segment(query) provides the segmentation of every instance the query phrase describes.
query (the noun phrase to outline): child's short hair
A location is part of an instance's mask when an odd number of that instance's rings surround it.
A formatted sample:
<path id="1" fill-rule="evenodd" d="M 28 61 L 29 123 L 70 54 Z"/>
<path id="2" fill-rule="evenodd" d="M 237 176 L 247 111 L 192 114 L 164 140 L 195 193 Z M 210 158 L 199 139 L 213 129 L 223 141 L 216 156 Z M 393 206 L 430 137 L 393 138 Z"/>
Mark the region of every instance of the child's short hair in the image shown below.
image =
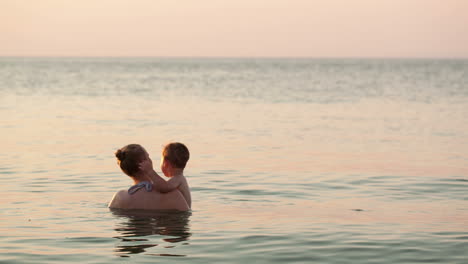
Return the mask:
<path id="1" fill-rule="evenodd" d="M 166 145 L 163 149 L 162 154 L 165 160 L 169 161 L 173 167 L 177 168 L 184 169 L 188 160 L 190 156 L 188 148 L 183 144 L 178 142 L 173 142 L 175 143 L 170 143 Z"/>

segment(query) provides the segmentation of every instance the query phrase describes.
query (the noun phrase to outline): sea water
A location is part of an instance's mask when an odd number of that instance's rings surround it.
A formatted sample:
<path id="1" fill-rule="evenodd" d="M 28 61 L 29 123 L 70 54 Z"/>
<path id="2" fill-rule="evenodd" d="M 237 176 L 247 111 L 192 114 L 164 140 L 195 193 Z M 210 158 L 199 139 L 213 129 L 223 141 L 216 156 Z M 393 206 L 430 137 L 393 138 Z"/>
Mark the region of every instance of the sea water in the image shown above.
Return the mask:
<path id="1" fill-rule="evenodd" d="M 0 263 L 152 263 L 156 262 L 225 263 L 468 263 L 468 60 L 394 59 L 303 59 L 100 58 L 0 58 Z M 191 157 L 185 172 L 192 190 L 193 210 L 187 213 L 110 211 L 107 206 L 114 193 L 131 185 L 131 180 L 119 170 L 113 152 L 128 143 L 139 143 L 149 151 L 157 172 L 162 145 L 172 141 L 184 142 L 190 150 Z"/>

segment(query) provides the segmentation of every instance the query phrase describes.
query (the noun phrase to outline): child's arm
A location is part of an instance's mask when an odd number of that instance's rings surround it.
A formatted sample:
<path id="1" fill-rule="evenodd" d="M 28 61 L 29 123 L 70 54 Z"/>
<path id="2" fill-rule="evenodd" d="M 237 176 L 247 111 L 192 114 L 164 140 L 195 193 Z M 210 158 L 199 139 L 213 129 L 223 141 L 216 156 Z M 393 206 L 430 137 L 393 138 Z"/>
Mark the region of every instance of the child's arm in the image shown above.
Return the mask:
<path id="1" fill-rule="evenodd" d="M 160 176 L 155 172 L 150 161 L 146 160 L 139 164 L 139 167 L 145 174 L 153 183 L 153 188 L 157 191 L 164 193 L 169 192 L 173 190 L 178 188 L 181 185 L 182 181 L 178 177 L 174 177 L 167 181 L 167 182 Z"/>
<path id="2" fill-rule="evenodd" d="M 166 181 L 153 170 L 150 174 L 150 178 L 152 179 L 153 183 L 153 188 L 157 191 L 164 193 L 166 193 L 176 189 L 181 185 L 181 181 L 180 181 L 179 177 L 174 177 Z"/>

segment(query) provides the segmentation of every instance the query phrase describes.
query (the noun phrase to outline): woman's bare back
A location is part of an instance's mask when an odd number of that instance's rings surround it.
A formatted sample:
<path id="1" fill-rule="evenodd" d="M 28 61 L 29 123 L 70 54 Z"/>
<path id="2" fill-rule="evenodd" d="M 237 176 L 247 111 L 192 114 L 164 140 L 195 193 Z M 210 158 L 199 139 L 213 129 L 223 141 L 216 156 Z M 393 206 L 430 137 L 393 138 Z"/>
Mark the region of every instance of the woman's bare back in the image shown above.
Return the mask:
<path id="1" fill-rule="evenodd" d="M 189 207 L 186 201 L 180 191 L 176 190 L 166 193 L 160 193 L 156 191 L 147 192 L 145 189 L 141 189 L 133 194 L 129 194 L 127 190 L 122 190 L 117 192 L 114 196 L 112 200 L 109 204 L 109 208 L 122 209 L 133 209 L 156 210 L 164 210 L 173 209 L 183 211 L 188 211 Z"/>

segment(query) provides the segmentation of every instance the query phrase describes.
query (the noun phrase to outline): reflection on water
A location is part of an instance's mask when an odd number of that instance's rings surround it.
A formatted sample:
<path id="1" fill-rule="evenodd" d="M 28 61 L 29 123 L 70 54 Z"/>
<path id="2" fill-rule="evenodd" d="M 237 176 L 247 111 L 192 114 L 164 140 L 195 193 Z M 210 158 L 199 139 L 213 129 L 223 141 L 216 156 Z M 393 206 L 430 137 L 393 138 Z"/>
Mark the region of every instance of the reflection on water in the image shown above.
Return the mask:
<path id="1" fill-rule="evenodd" d="M 191 212 L 169 211 L 165 210 L 159 211 L 123 210 L 111 209 L 112 213 L 123 221 L 116 224 L 114 230 L 121 234 L 117 237 L 121 242 L 116 244 L 115 252 L 122 257 L 130 257 L 126 254 L 137 254 L 146 252 L 150 248 L 160 246 L 166 249 L 173 248 L 179 245 L 189 245 L 186 242 L 192 234 L 190 232 L 190 220 Z M 171 254 L 165 253 L 151 254 L 147 253 L 147 255 L 166 256 L 186 256 L 179 254 Z M 175 245 L 163 245 L 166 243 L 170 243 Z"/>

